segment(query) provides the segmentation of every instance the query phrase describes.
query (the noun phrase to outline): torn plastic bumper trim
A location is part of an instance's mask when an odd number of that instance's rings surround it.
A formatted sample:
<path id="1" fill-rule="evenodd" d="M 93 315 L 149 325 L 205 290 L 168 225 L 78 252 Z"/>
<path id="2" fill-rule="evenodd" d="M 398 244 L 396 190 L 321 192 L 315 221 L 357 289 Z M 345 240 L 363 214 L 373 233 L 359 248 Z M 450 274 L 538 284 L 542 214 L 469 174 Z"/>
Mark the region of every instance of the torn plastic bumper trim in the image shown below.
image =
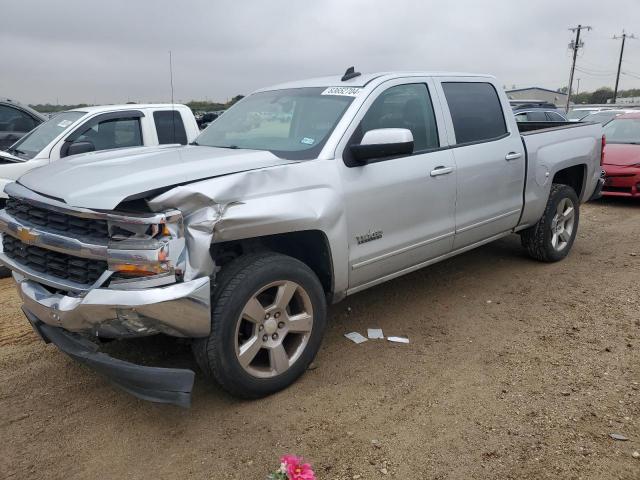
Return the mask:
<path id="1" fill-rule="evenodd" d="M 75 360 L 91 368 L 104 376 L 116 386 L 141 399 L 155 402 L 172 404 L 183 407 L 190 407 L 191 397 L 195 374 L 192 370 L 141 366 L 117 359 L 99 351 L 96 345 L 89 341 L 66 331 L 43 323 L 32 313 L 23 307 L 24 312 L 35 331 L 48 343 L 53 343 L 63 352 Z"/>
<path id="2" fill-rule="evenodd" d="M 600 176 L 597 181 L 596 186 L 592 194 L 589 198 L 588 201 L 592 201 L 598 199 L 602 197 L 602 192 L 605 182 L 605 178 L 606 174 L 604 170 L 602 170 Z"/>
<path id="3" fill-rule="evenodd" d="M 74 332 L 80 332 L 110 338 L 122 338 L 164 333 L 171 336 L 192 338 L 207 336 L 210 331 L 210 279 L 206 277 L 187 282 L 177 283 L 167 286 L 130 290 L 92 289 L 83 296 L 70 296 L 51 292 L 38 283 L 18 276 L 14 273 L 25 308 L 34 314 L 43 323 Z"/>

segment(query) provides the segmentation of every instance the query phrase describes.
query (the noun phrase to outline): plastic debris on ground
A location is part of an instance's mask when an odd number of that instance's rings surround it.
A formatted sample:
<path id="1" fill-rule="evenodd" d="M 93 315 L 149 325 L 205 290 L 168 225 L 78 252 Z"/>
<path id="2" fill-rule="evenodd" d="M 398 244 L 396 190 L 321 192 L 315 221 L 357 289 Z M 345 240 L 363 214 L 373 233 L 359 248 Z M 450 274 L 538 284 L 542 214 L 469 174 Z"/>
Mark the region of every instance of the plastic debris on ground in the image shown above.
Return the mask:
<path id="1" fill-rule="evenodd" d="M 398 343 L 403 343 L 407 344 L 410 343 L 408 338 L 404 336 L 391 336 L 387 337 L 387 339 L 388 341 Z"/>
<path id="2" fill-rule="evenodd" d="M 372 328 L 368 328 L 367 331 L 367 335 L 369 339 L 384 339 L 384 337 L 382 329 Z"/>
<path id="3" fill-rule="evenodd" d="M 367 341 L 367 338 L 361 335 L 360 333 L 356 332 L 351 332 L 343 335 L 350 340 L 357 344 L 363 343 L 363 342 Z"/>

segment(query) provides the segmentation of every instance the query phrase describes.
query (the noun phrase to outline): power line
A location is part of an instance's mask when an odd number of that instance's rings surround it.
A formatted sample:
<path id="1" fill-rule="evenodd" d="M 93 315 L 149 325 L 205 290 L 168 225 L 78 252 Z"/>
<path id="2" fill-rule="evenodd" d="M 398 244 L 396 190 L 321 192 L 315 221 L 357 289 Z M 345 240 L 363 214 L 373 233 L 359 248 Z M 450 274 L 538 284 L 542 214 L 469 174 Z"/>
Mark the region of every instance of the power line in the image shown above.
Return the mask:
<path id="1" fill-rule="evenodd" d="M 584 42 L 580 42 L 580 38 L 581 30 L 586 29 L 588 32 L 592 28 L 589 26 L 578 25 L 577 27 L 571 28 L 569 30 L 576 33 L 575 40 L 572 40 L 568 47 L 573 50 L 573 57 L 570 75 L 568 91 L 566 107 L 566 112 L 568 112 L 569 108 L 572 90 L 574 74 L 575 73 L 576 61 L 578 50 L 584 46 Z"/>
<path id="2" fill-rule="evenodd" d="M 583 73 L 590 76 L 601 77 L 612 77 L 616 75 L 615 72 L 606 73 L 602 72 L 593 72 L 576 66 L 576 71 Z"/>
<path id="3" fill-rule="evenodd" d="M 579 55 L 579 64 L 580 62 L 582 68 L 588 68 L 590 70 L 597 72 L 607 73 L 612 72 L 611 68 L 609 67 L 603 67 L 585 59 L 584 60 L 584 55 Z M 581 64 L 586 64 L 586 67 L 583 65 Z"/>
<path id="4" fill-rule="evenodd" d="M 617 96 L 620 76 L 622 64 L 625 42 L 627 38 L 636 39 L 636 38 L 633 34 L 629 35 L 623 30 L 621 36 L 614 36 L 613 39 L 615 40 L 622 39 L 619 59 L 617 72 L 615 86 L 612 103 L 615 104 Z"/>

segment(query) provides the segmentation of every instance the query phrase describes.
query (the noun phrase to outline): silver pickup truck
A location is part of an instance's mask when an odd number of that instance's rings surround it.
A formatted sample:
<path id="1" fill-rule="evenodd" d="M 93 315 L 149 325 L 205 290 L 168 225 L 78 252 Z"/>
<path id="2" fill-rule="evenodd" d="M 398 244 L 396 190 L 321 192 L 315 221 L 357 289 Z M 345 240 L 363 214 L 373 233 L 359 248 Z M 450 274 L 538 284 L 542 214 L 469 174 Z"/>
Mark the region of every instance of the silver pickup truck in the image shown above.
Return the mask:
<path id="1" fill-rule="evenodd" d="M 603 133 L 599 124 L 517 124 L 499 81 L 488 75 L 416 72 L 361 75 L 350 68 L 344 75 L 289 83 L 260 90 L 242 100 L 208 127 L 190 146 L 103 152 L 62 160 L 31 172 L 6 187 L 7 206 L 0 214 L 0 230 L 3 234 L 0 261 L 12 269 L 26 316 L 41 337 L 139 398 L 188 406 L 194 377 L 194 371 L 134 365 L 99 352 L 97 338 L 119 339 L 160 334 L 191 339 L 194 355 L 202 371 L 234 395 L 254 399 L 285 388 L 302 375 L 318 351 L 326 327 L 327 305 L 357 292 L 511 234 L 519 233 L 527 253 L 544 262 L 559 261 L 569 253 L 577 233 L 580 204 L 600 193 Z"/>

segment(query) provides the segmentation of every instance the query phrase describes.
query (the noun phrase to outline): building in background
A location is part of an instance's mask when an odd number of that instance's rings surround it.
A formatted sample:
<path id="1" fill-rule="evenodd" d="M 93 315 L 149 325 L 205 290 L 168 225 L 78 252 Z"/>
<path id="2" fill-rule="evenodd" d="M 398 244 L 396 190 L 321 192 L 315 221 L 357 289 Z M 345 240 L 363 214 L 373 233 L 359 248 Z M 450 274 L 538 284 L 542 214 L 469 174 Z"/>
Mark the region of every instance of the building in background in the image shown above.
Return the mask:
<path id="1" fill-rule="evenodd" d="M 505 90 L 509 99 L 514 100 L 529 100 L 541 102 L 548 102 L 560 107 L 566 105 L 567 98 L 567 94 L 552 90 L 539 87 L 530 87 L 526 88 L 522 88 L 509 90 Z"/>
<path id="2" fill-rule="evenodd" d="M 617 97 L 616 101 L 616 105 L 632 105 L 636 106 L 640 105 L 640 97 L 635 96 L 637 97 Z"/>

